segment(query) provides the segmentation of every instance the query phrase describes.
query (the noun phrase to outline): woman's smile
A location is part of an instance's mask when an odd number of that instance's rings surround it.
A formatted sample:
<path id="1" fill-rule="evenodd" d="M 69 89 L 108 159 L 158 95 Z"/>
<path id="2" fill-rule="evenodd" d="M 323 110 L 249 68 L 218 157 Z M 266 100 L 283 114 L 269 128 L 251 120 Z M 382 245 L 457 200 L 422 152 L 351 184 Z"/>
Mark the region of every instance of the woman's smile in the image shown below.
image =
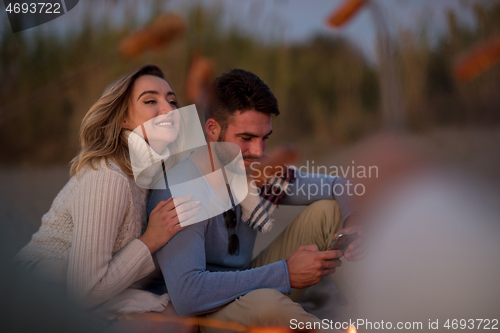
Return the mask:
<path id="1" fill-rule="evenodd" d="M 147 140 L 150 146 L 159 154 L 171 143 L 176 140 L 180 130 L 180 114 L 177 108 L 177 104 L 176 97 L 168 83 L 164 80 L 156 76 L 145 75 L 136 80 L 132 93 L 132 98 L 129 106 L 129 110 L 125 126 L 138 134 Z"/>

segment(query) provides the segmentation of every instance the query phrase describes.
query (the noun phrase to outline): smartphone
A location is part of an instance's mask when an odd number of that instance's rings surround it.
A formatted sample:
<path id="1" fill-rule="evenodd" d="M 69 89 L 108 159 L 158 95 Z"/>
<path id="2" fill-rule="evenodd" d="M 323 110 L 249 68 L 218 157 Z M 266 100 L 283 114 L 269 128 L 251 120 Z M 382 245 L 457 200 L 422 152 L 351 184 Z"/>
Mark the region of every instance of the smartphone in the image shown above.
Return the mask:
<path id="1" fill-rule="evenodd" d="M 332 241 L 332 243 L 328 246 L 327 250 L 341 250 L 345 252 L 347 249 L 350 243 L 354 241 L 357 237 L 357 233 L 355 232 L 345 232 L 340 234 Z"/>

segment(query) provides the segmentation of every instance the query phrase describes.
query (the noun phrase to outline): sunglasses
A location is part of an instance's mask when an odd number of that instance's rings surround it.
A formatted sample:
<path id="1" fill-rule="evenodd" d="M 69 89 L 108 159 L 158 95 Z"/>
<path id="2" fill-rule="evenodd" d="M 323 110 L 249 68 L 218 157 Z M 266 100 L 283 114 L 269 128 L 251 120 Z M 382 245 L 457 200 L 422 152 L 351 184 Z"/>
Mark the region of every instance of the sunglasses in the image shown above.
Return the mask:
<path id="1" fill-rule="evenodd" d="M 230 255 L 239 255 L 239 239 L 235 232 L 236 223 L 237 223 L 236 217 L 236 213 L 232 210 L 230 210 L 223 213 L 228 231 L 229 233 L 231 230 L 231 234 L 228 236 L 229 242 L 228 247 L 228 251 Z"/>

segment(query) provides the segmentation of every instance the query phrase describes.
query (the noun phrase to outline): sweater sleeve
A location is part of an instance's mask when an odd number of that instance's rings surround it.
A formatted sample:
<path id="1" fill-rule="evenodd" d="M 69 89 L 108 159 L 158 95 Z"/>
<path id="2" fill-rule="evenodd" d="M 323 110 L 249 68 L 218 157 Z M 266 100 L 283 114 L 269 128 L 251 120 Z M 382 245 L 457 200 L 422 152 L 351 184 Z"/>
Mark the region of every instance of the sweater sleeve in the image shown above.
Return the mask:
<path id="1" fill-rule="evenodd" d="M 154 270 L 154 265 L 152 257 L 146 245 L 138 239 L 134 239 L 113 256 L 112 252 L 117 236 L 119 227 L 123 224 L 129 201 L 130 192 L 127 180 L 120 175 L 110 170 L 100 169 L 96 172 L 90 171 L 82 176 L 71 203 L 70 209 L 74 225 L 72 245 L 69 256 L 69 263 L 67 279 L 67 285 L 70 295 L 83 301 L 87 307 L 94 307 L 110 299 L 128 287 L 134 282 L 146 276 Z"/>
<path id="2" fill-rule="evenodd" d="M 184 316 L 200 315 L 216 311 L 236 298 L 254 290 L 265 288 L 275 289 L 283 293 L 291 293 L 287 263 L 284 259 L 261 267 L 239 271 L 223 271 L 215 272 L 207 271 L 206 266 L 205 243 L 205 227 L 211 222 L 205 221 L 191 225 L 177 234 L 162 248 L 156 253 L 168 290 L 170 298 L 175 309 L 179 315 Z"/>

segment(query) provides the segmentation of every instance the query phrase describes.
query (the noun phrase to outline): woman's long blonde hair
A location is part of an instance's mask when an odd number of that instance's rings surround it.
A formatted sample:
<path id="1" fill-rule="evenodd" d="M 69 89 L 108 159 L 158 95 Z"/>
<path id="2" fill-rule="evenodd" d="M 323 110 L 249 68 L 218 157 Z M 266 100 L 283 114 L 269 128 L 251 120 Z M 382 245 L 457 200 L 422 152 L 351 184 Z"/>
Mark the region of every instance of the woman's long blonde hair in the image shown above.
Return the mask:
<path id="1" fill-rule="evenodd" d="M 163 71 L 158 67 L 154 65 L 145 65 L 120 78 L 114 82 L 107 88 L 99 99 L 89 110 L 83 119 L 80 130 L 80 139 L 81 149 L 71 162 L 70 176 L 77 175 L 88 164 L 95 170 L 95 162 L 103 158 L 112 160 L 121 168 L 123 172 L 132 177 L 133 176 L 129 153 L 128 142 L 128 130 L 123 128 L 123 124 L 127 116 L 129 101 L 133 86 L 138 77 L 145 75 L 152 75 L 164 79 Z"/>

